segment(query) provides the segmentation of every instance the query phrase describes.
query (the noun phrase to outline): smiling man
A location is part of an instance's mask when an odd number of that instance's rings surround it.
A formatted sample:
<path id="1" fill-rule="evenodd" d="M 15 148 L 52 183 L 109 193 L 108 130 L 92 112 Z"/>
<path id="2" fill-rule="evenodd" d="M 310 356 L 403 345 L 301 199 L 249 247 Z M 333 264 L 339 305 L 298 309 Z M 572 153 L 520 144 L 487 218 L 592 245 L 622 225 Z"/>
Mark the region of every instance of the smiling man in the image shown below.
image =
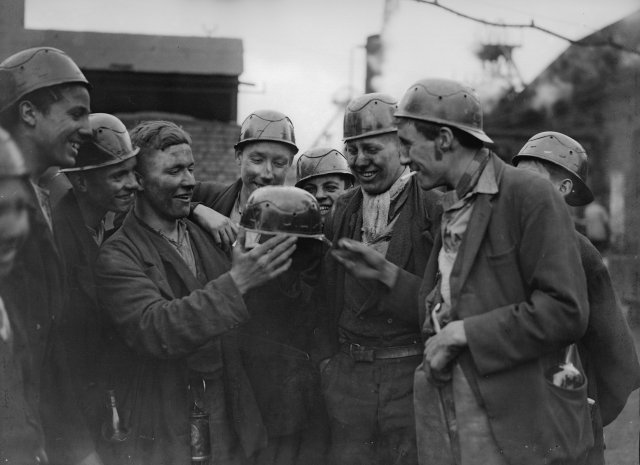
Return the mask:
<path id="1" fill-rule="evenodd" d="M 328 256 L 323 269 L 323 281 L 328 310 L 320 314 L 327 319 L 322 326 L 319 356 L 326 358 L 320 365 L 331 424 L 332 446 L 331 464 L 415 464 L 417 460 L 412 398 L 414 369 L 419 364 L 421 351 L 417 304 L 406 291 L 407 286 L 415 288 L 419 285 L 437 227 L 439 213 L 437 207 L 438 193 L 422 191 L 400 161 L 399 143 L 393 115 L 397 102 L 389 95 L 374 93 L 356 98 L 349 103 L 344 116 L 344 137 L 348 164 L 360 185 L 337 200 L 334 212 L 325 222 L 325 234 L 337 244 L 338 239 L 346 238 L 364 242 L 367 249 L 376 250 L 392 264 L 399 284 L 393 288 L 383 281 L 375 279 L 357 279 L 346 262 L 338 262 L 332 254 Z"/>
<path id="2" fill-rule="evenodd" d="M 346 159 L 343 154 L 334 149 L 323 147 L 316 147 L 303 152 L 298 159 L 296 167 L 296 186 L 309 192 L 315 197 L 319 204 L 321 213 L 324 219 L 331 211 L 333 206 L 338 198 L 353 186 L 355 178 L 349 167 Z"/>
<path id="3" fill-rule="evenodd" d="M 69 298 L 66 310 L 65 327 L 68 354 L 71 368 L 77 378 L 79 399 L 87 424 L 96 442 L 100 439 L 106 392 L 106 371 L 104 367 L 105 356 L 110 353 L 110 325 L 99 308 L 95 288 L 94 264 L 101 244 L 114 230 L 113 220 L 116 214 L 122 215 L 129 211 L 133 204 L 138 186 L 134 171 L 138 149 L 133 148 L 126 128 L 120 120 L 111 114 L 90 114 L 89 120 L 92 136 L 80 145 L 75 167 L 63 169 L 73 186 L 60 200 L 53 210 L 53 222 L 56 240 L 66 268 L 69 286 Z"/>
<path id="4" fill-rule="evenodd" d="M 54 463 L 100 463 L 85 427 L 66 366 L 67 361 L 59 330 L 65 323 L 67 290 L 64 270 L 59 251 L 54 241 L 48 191 L 39 185 L 44 172 L 53 166 L 70 167 L 74 165 L 80 143 L 91 134 L 89 123 L 90 101 L 89 84 L 79 68 L 68 55 L 58 49 L 47 47 L 38 47 L 21 51 L 0 62 L 0 124 L 7 129 L 23 154 L 29 174 L 30 233 L 16 260 L 14 270 L 2 284 L 4 296 L 13 297 L 22 305 L 20 316 L 31 348 L 36 369 L 34 381 L 40 400 L 40 407 L 49 457 Z"/>
<path id="5" fill-rule="evenodd" d="M 309 342 L 308 331 L 312 318 L 304 318 L 309 314 L 308 289 L 301 276 L 316 277 L 312 271 L 319 262 L 319 257 L 310 256 L 308 262 L 309 269 L 302 273 L 291 270 L 278 279 L 256 288 L 245 297 L 251 320 L 243 327 L 239 342 L 245 364 L 267 432 L 267 444 L 251 457 L 250 463 L 254 465 L 291 465 L 302 463 L 311 465 L 323 463 L 326 426 L 322 426 L 317 393 L 319 381 L 307 353 Z M 263 186 L 283 184 L 297 150 L 293 124 L 287 116 L 275 110 L 256 110 L 243 121 L 238 141 L 235 145 L 235 158 L 240 170 L 240 179 L 228 186 L 205 181 L 195 188 L 194 199 L 230 218 L 233 222 L 238 223 L 247 200 L 253 191 Z M 304 324 L 295 323 L 304 319 Z"/>
<path id="6" fill-rule="evenodd" d="M 294 156 L 298 150 L 296 145 L 293 124 L 287 116 L 277 111 L 271 110 L 257 110 L 247 117 L 242 123 L 238 142 L 234 145 L 235 151 L 235 160 L 240 169 L 240 178 L 234 183 L 227 186 L 211 182 L 203 182 L 197 186 L 194 195 L 194 201 L 198 201 L 229 217 L 235 224 L 239 223 L 243 208 L 252 192 L 257 188 L 268 185 L 283 185 Z"/>
<path id="7" fill-rule="evenodd" d="M 584 464 L 593 439 L 587 400 L 587 384 L 584 380 L 571 388 L 555 385 L 547 376 L 565 357 L 566 347 L 581 338 L 587 328 L 589 312 L 585 280 L 570 214 L 552 184 L 536 175 L 508 166 L 483 145 L 492 141 L 482 129 L 482 108 L 473 89 L 452 80 L 424 79 L 409 87 L 396 112 L 403 162 L 416 171 L 415 177 L 423 190 L 444 186 L 442 226 L 427 265 L 419 297 L 420 317 L 425 344 L 423 364 L 415 372 L 415 403 L 420 463 L 501 464 Z"/>
<path id="8" fill-rule="evenodd" d="M 249 319 L 243 297 L 251 289 L 277 276 L 289 267 L 296 239 L 277 236 L 247 252 L 244 247 L 244 237 L 240 235 L 231 261 L 205 231 L 187 219 L 194 187 L 194 162 L 189 135 L 173 123 L 162 121 L 150 121 L 139 124 L 131 132 L 132 143 L 140 148 L 137 169 L 140 188 L 133 208 L 119 229 L 101 248 L 96 267 L 99 302 L 112 320 L 125 345 L 119 359 L 112 359 L 114 387 L 125 429 L 129 429 L 129 438 L 117 446 L 127 463 L 149 465 L 187 463 L 192 458 L 191 442 L 203 440 L 189 424 L 190 411 L 208 416 L 210 436 L 203 436 L 210 449 L 211 463 L 240 464 L 265 442 L 264 426 L 255 406 L 255 398 L 240 364 L 237 342 L 229 331 Z"/>

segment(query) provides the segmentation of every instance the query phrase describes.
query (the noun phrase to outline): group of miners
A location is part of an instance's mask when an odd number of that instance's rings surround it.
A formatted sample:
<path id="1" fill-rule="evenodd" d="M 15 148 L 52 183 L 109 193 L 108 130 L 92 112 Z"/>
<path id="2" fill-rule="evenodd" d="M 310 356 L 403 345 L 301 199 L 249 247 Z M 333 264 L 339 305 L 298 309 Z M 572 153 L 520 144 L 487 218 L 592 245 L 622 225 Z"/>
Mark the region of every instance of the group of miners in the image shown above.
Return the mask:
<path id="1" fill-rule="evenodd" d="M 90 112 L 90 84 L 69 55 L 49 46 L 20 51 L 0 63 L 0 390 L 0 462 L 18 465 L 138 465 L 231 464 L 274 465 L 369 464 L 474 465 L 605 464 L 603 428 L 619 415 L 632 391 L 640 386 L 640 368 L 631 335 L 600 253 L 575 228 L 567 206 L 583 206 L 594 200 L 587 183 L 587 154 L 578 142 L 559 132 L 533 134 L 509 165 L 491 151 L 492 139 L 483 131 L 481 106 L 472 88 L 451 80 L 423 79 L 411 86 L 399 101 L 381 92 L 353 98 L 344 114 L 344 150 L 318 146 L 298 154 L 292 120 L 276 110 L 256 110 L 243 121 L 234 153 L 241 177 L 229 186 L 196 178 L 191 136 L 171 121 L 144 121 L 129 129 L 114 115 Z M 296 169 L 296 186 L 283 186 L 289 169 Z"/>

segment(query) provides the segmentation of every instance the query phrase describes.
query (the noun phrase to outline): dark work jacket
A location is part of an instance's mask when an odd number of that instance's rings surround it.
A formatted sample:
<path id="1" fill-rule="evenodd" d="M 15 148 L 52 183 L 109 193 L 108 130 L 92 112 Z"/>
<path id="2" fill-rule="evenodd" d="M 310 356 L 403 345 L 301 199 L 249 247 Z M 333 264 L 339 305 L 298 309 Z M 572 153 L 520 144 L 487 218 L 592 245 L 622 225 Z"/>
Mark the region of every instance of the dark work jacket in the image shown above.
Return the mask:
<path id="1" fill-rule="evenodd" d="M 192 247 L 201 264 L 204 283 L 194 275 L 174 248 L 165 240 L 142 223 L 131 211 L 122 226 L 100 249 L 96 267 L 97 290 L 101 305 L 111 318 L 129 350 L 113 367 L 117 398 L 121 406 L 121 415 L 131 431 L 128 440 L 122 445 L 135 464 L 170 465 L 189 462 L 190 453 L 188 414 L 191 407 L 188 392 L 189 378 L 197 374 L 191 364 L 203 354 L 207 356 L 204 361 L 217 366 L 221 364 L 219 346 L 222 352 L 226 395 L 232 422 L 247 456 L 265 445 L 266 435 L 252 392 L 240 363 L 237 335 L 233 329 L 249 317 L 241 295 L 227 271 L 230 266 L 226 256 L 200 227 L 187 221 Z"/>
<path id="2" fill-rule="evenodd" d="M 44 450 L 44 439 L 40 424 L 34 381 L 34 375 L 30 349 L 19 320 L 15 316 L 16 312 L 13 306 L 7 307 L 8 302 L 4 301 L 9 318 L 12 334 L 12 341 L 6 342 L 0 339 L 0 392 L 2 396 L 0 403 L 0 463 L 5 463 L 17 465 L 36 465 L 36 457 L 41 457 Z"/>
<path id="3" fill-rule="evenodd" d="M 239 331 L 244 364 L 254 390 L 269 436 L 274 437 L 292 434 L 303 430 L 310 424 L 312 412 L 319 395 L 316 391 L 319 385 L 317 371 L 310 360 L 309 351 L 310 334 L 312 330 L 309 312 L 309 288 L 294 271 L 290 270 L 278 278 L 245 294 L 245 300 L 251 319 Z M 242 180 L 227 186 L 210 182 L 202 183 L 196 186 L 193 199 L 229 217 L 242 187 Z"/>
<path id="4" fill-rule="evenodd" d="M 17 315 L 32 351 L 34 367 L 34 383 L 37 394 L 49 458 L 52 463 L 72 464 L 81 461 L 94 451 L 94 445 L 83 420 L 75 392 L 76 386 L 69 371 L 67 357 L 60 330 L 64 324 L 67 291 L 64 267 L 52 234 L 40 209 L 35 193 L 31 189 L 30 210 L 30 232 L 17 257 L 12 271 L 0 286 L 0 295 L 21 308 Z"/>
<path id="5" fill-rule="evenodd" d="M 589 454 L 588 465 L 604 465 L 604 448 L 603 427 L 612 422 L 623 409 L 631 392 L 640 387 L 640 367 L 635 350 L 634 341 L 624 316 L 618 304 L 609 273 L 598 251 L 586 237 L 576 232 L 583 269 L 586 275 L 590 312 L 587 330 L 579 345 L 581 358 L 589 381 L 588 388 L 589 397 L 596 401 L 592 414 L 595 445 Z"/>
<path id="6" fill-rule="evenodd" d="M 441 211 L 439 202 L 441 194 L 437 191 L 423 191 L 413 176 L 405 188 L 407 196 L 394 226 L 386 256 L 388 260 L 401 269 L 393 290 L 381 284 L 361 283 L 369 288 L 369 296 L 359 309 L 345 309 L 345 295 L 351 291 L 347 286 L 346 270 L 328 252 L 323 263 L 321 295 L 325 299 L 324 308 L 320 313 L 321 321 L 315 332 L 318 348 L 315 357 L 319 359 L 329 357 L 338 350 L 339 322 L 343 311 L 355 312 L 368 336 L 352 336 L 359 339 L 346 341 L 376 347 L 407 345 L 420 340 L 419 315 L 416 299 L 424 269 L 433 245 L 433 239 L 439 228 Z M 337 200 L 333 215 L 325 222 L 325 234 L 335 245 L 341 237 L 361 240 L 363 194 L 360 188 L 345 193 Z"/>
<path id="7" fill-rule="evenodd" d="M 493 194 L 477 194 L 469 222 L 452 270 L 450 281 L 453 319 L 463 319 L 468 345 L 458 359 L 472 387 L 477 387 L 478 400 L 485 409 L 494 438 L 509 463 L 524 465 L 584 463 L 587 452 L 594 443 L 587 403 L 586 384 L 575 390 L 558 388 L 548 381 L 544 373 L 563 358 L 565 346 L 581 338 L 586 330 L 589 316 L 586 285 L 571 219 L 564 201 L 549 182 L 533 174 L 508 166 L 493 154 L 489 162 L 494 164 L 499 193 Z M 439 234 L 426 268 L 419 299 L 422 323 L 427 318 L 426 297 L 435 286 L 438 272 L 438 255 L 443 243 Z M 448 464 L 452 461 L 443 458 L 439 463 Z"/>
<path id="8" fill-rule="evenodd" d="M 68 281 L 68 304 L 66 308 L 64 331 L 64 338 L 71 369 L 78 383 L 77 391 L 85 419 L 95 441 L 99 438 L 102 424 L 106 417 L 106 407 L 107 374 L 105 370 L 106 358 L 114 350 L 115 336 L 110 320 L 99 307 L 96 293 L 94 269 L 98 253 L 98 246 L 87 229 L 73 189 L 69 189 L 62 197 L 53 210 L 54 234 L 65 265 Z"/>
<path id="9" fill-rule="evenodd" d="M 226 185 L 214 182 L 203 182 L 196 185 L 192 199 L 192 202 L 199 202 L 211 208 L 228 217 L 230 216 L 234 205 L 239 195 L 242 188 L 242 180 L 240 179 L 229 185 Z"/>

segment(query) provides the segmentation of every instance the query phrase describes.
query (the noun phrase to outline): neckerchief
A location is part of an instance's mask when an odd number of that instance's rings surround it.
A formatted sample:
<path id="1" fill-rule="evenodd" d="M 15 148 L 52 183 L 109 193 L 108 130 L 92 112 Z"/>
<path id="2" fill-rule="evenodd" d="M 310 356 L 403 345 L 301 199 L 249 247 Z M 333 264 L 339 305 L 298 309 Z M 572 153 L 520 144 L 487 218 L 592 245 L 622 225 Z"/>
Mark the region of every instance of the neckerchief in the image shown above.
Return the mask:
<path id="1" fill-rule="evenodd" d="M 389 211 L 391 202 L 400 194 L 409 181 L 410 177 L 406 176 L 410 171 L 407 166 L 400 176 L 387 191 L 377 195 L 369 195 L 362 189 L 363 199 L 362 211 L 363 219 L 363 224 L 362 229 L 364 243 L 370 243 L 375 241 L 379 235 L 384 233 L 387 227 L 389 220 Z"/>

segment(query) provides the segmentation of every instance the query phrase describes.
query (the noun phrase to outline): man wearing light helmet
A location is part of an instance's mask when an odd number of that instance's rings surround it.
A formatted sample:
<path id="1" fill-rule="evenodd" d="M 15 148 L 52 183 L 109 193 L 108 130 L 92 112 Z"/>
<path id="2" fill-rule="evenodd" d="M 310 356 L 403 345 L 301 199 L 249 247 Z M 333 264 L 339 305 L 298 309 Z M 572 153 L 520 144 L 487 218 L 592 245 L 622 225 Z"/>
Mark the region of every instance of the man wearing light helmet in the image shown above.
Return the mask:
<path id="1" fill-rule="evenodd" d="M 412 401 L 413 373 L 422 353 L 417 315 L 418 305 L 405 290 L 418 286 L 430 251 L 438 217 L 437 194 L 423 192 L 400 161 L 400 154 L 393 114 L 397 102 L 389 95 L 374 93 L 355 98 L 349 104 L 344 115 L 344 137 L 348 164 L 360 185 L 337 200 L 333 214 L 325 221 L 325 233 L 337 248 L 325 260 L 322 275 L 323 285 L 320 295 L 326 298 L 327 310 L 320 313 L 324 318 L 318 331 L 318 358 L 323 358 L 320 367 L 331 426 L 332 445 L 331 462 L 337 464 L 416 464 L 416 444 Z M 382 261 L 388 260 L 390 271 L 401 285 L 391 287 L 385 277 L 355 278 L 349 247 L 354 244 L 379 252 Z"/>
<path id="2" fill-rule="evenodd" d="M 322 215 L 326 218 L 338 198 L 353 186 L 355 178 L 349 168 L 346 158 L 337 150 L 324 147 L 315 147 L 304 152 L 298 157 L 296 168 L 296 182 L 295 186 L 308 191 L 315 197 L 319 204 Z"/>
<path id="3" fill-rule="evenodd" d="M 32 351 L 35 370 L 34 380 L 47 444 L 47 451 L 52 462 L 94 464 L 100 462 L 77 405 L 60 332 L 65 323 L 66 286 L 63 263 L 53 237 L 51 208 L 48 191 L 39 184 L 47 169 L 57 166 L 70 167 L 74 165 L 80 143 L 91 134 L 89 123 L 90 102 L 89 83 L 75 62 L 63 51 L 49 47 L 36 47 L 16 53 L 0 62 L 0 124 L 9 132 L 23 154 L 29 175 L 30 230 L 25 245 L 18 254 L 13 272 L 2 282 L 3 296 L 13 296 L 23 306 L 20 315 Z"/>
<path id="4" fill-rule="evenodd" d="M 34 367 L 31 362 L 31 352 L 20 315 L 20 301 L 11 301 L 3 292 L 0 296 L 0 390 L 4 397 L 4 402 L 0 402 L 0 463 L 47 463 L 45 443 L 41 425 L 38 405 L 34 390 Z M 22 155 L 5 130 L 0 128 L 0 280 L 4 280 L 12 269 L 18 250 L 23 244 L 29 230 L 28 205 L 28 174 Z"/>
<path id="5" fill-rule="evenodd" d="M 253 385 L 257 401 L 267 430 L 267 445 L 252 456 L 250 463 L 257 465 L 308 463 L 323 463 L 325 443 L 324 432 L 320 423 L 322 412 L 318 412 L 317 382 L 314 369 L 309 360 L 308 345 L 309 288 L 301 276 L 310 276 L 304 268 L 315 268 L 320 256 L 317 245 L 308 248 L 315 240 L 299 241 L 297 254 L 306 256 L 308 260 L 296 260 L 289 271 L 278 278 L 251 291 L 245 298 L 252 319 L 238 331 L 238 339 L 247 373 Z M 235 159 L 240 169 L 240 179 L 228 186 L 206 181 L 196 185 L 193 199 L 228 217 L 235 224 L 239 223 L 247 206 L 247 200 L 260 188 L 266 186 L 282 186 L 297 150 L 293 124 L 287 116 L 276 110 L 255 110 L 243 121 L 235 148 Z M 193 213 L 200 213 L 197 207 Z"/>
<path id="6" fill-rule="evenodd" d="M 94 264 L 101 244 L 115 230 L 114 219 L 116 214 L 125 215 L 133 204 L 138 186 L 134 172 L 138 150 L 132 147 L 127 129 L 119 119 L 109 114 L 98 113 L 89 115 L 92 136 L 80 145 L 75 167 L 62 169 L 73 185 L 53 208 L 53 221 L 55 236 L 64 261 L 69 283 L 69 302 L 67 308 L 65 331 L 70 365 L 79 383 L 78 389 L 79 401 L 91 432 L 96 442 L 100 439 L 106 399 L 107 383 L 105 366 L 106 358 L 113 349 L 111 323 L 100 309 L 95 288 Z"/>
<path id="7" fill-rule="evenodd" d="M 640 387 L 640 367 L 634 348 L 633 338 L 621 309 L 608 271 L 599 252 L 587 238 L 576 231 L 582 265 L 586 277 L 590 311 L 587 330 L 578 345 L 588 380 L 588 395 L 594 402 L 591 409 L 591 416 L 594 435 L 594 446 L 588 453 L 587 465 L 603 465 L 605 444 L 603 428 L 609 424 L 620 414 L 631 392 Z M 593 194 L 587 185 L 588 163 L 587 153 L 577 141 L 562 133 L 548 131 L 533 135 L 511 161 L 515 166 L 532 172 L 550 181 L 570 206 L 583 206 L 593 201 Z"/>
<path id="8" fill-rule="evenodd" d="M 420 318 L 425 345 L 424 360 L 415 375 L 415 403 L 420 463 L 505 464 L 583 464 L 593 441 L 584 379 L 573 388 L 556 385 L 550 374 L 566 356 L 566 347 L 581 338 L 587 326 L 589 310 L 587 296 L 572 220 L 564 203 L 551 184 L 537 176 L 507 165 L 483 145 L 492 141 L 482 129 L 482 108 L 472 88 L 453 81 L 441 79 L 422 79 L 409 88 L 398 106 L 398 133 L 402 146 L 402 161 L 413 169 L 422 190 L 444 186 L 442 226 L 428 263 L 419 296 Z"/>

